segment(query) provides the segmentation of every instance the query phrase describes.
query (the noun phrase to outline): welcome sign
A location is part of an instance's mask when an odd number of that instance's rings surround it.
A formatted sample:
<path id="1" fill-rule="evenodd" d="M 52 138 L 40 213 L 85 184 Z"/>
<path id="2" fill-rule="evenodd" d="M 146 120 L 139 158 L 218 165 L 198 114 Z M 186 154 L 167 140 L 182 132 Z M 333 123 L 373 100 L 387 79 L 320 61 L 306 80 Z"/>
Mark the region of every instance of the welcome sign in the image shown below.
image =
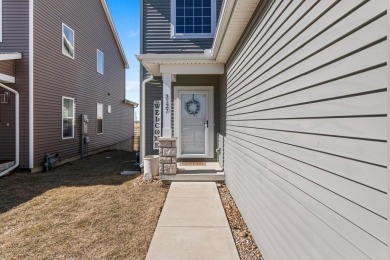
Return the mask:
<path id="1" fill-rule="evenodd" d="M 161 100 L 154 100 L 153 107 L 153 148 L 154 150 L 158 150 L 159 148 L 159 142 L 158 140 L 160 136 L 161 138 Z"/>

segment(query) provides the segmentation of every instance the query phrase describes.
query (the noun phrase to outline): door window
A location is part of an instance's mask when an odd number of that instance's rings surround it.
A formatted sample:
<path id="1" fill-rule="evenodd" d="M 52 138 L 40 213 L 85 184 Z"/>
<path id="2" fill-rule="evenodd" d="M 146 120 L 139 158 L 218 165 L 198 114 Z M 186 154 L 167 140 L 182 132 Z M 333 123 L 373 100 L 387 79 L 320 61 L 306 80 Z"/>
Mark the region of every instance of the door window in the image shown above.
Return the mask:
<path id="1" fill-rule="evenodd" d="M 207 98 L 206 94 L 181 94 L 181 150 L 182 154 L 206 154 L 206 143 L 207 117 Z"/>

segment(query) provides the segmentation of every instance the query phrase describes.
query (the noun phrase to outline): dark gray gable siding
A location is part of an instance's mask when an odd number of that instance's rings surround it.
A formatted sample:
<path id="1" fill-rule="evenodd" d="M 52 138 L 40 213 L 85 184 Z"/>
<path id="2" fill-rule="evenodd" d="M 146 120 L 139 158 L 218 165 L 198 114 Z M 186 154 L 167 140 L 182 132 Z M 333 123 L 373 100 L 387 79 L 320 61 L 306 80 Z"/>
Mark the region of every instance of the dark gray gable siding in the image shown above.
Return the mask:
<path id="1" fill-rule="evenodd" d="M 15 61 L 15 65 L 16 83 L 7 85 L 20 93 L 20 167 L 25 169 L 29 167 L 29 107 L 29 0 L 3 0 L 3 40 L 0 44 L 0 52 L 22 52 L 23 59 Z M 0 123 L 0 158 L 5 151 L 7 158 L 11 155 L 14 159 L 14 121 L 13 117 L 14 105 L 13 100 L 6 106 L 2 104 L 2 112 L 4 117 Z M 6 126 L 7 122 L 11 123 L 9 127 Z"/>
<path id="2" fill-rule="evenodd" d="M 183 39 L 172 39 L 171 36 L 170 26 L 171 14 L 171 0 L 142 0 L 143 16 L 143 30 L 142 34 L 143 40 L 143 53 L 152 53 L 177 52 L 181 50 L 198 50 L 211 49 L 213 38 Z M 217 0 L 217 18 L 219 14 L 222 3 L 222 0 Z"/>
<path id="3" fill-rule="evenodd" d="M 185 39 L 171 39 L 170 23 L 171 15 L 170 10 L 171 0 L 142 0 L 141 3 L 143 11 L 142 29 L 141 36 L 142 38 L 141 53 L 173 53 L 182 50 L 190 50 L 199 51 L 212 48 L 213 38 Z M 152 108 L 154 100 L 162 100 L 162 83 L 160 77 L 152 83 L 147 84 L 146 89 L 145 112 L 146 116 L 145 123 L 146 142 L 145 154 L 157 154 L 158 150 L 153 150 L 153 121 Z M 217 92 L 218 79 L 215 77 L 204 77 L 203 80 L 199 81 L 202 77 L 196 76 L 180 76 L 179 78 L 184 79 L 183 84 L 204 85 L 211 85 L 215 86 L 215 97 Z M 141 81 L 143 81 L 148 75 L 145 69 L 141 67 Z M 217 0 L 217 18 L 219 15 L 223 0 Z M 210 82 L 205 83 L 204 79 L 210 79 Z M 195 79 L 194 83 L 190 82 Z"/>
<path id="4" fill-rule="evenodd" d="M 263 253 L 265 259 L 388 259 L 388 252 L 387 165 L 387 72 L 388 29 L 387 0 L 369 1 L 270 1 L 263 11 L 259 11 L 226 68 L 226 75 L 221 77 L 220 106 L 226 106 L 226 110 L 220 109 L 221 124 L 226 124 L 226 130 L 221 127 L 221 134 L 224 145 L 224 166 L 227 184 L 237 204 Z"/>
<path id="5" fill-rule="evenodd" d="M 174 100 L 174 86 L 214 86 L 214 116 L 215 128 L 214 132 L 215 136 L 214 141 L 215 142 L 214 147 L 216 148 L 218 144 L 217 141 L 217 134 L 219 130 L 219 125 L 218 114 L 219 109 L 218 102 L 219 77 L 216 75 L 178 75 L 176 82 L 172 82 L 172 91 L 171 95 L 172 99 L 172 113 L 174 114 L 175 105 Z M 153 150 L 153 108 L 153 104 L 154 100 L 162 100 L 162 81 L 161 77 L 157 77 L 157 78 L 146 86 L 147 93 L 146 98 L 145 106 L 146 120 L 146 128 L 145 126 L 146 140 L 145 138 L 146 145 L 145 154 L 148 155 L 154 154 L 158 154 L 158 150 Z M 173 115 L 172 118 L 172 129 L 174 129 L 173 120 Z M 215 158 L 217 156 L 215 153 Z"/>
<path id="6" fill-rule="evenodd" d="M 123 103 L 125 96 L 125 66 L 114 38 L 100 0 L 81 1 L 74 0 L 70 1 L 36 1 L 34 8 L 35 21 L 34 32 L 34 65 L 34 82 L 35 88 L 34 95 L 35 121 L 34 125 L 35 133 L 34 146 L 35 152 L 34 159 L 36 167 L 42 164 L 45 153 L 56 152 L 61 153 L 62 159 L 80 155 L 80 136 L 81 128 L 80 115 L 83 113 L 88 115 L 89 119 L 88 131 L 91 138 L 90 150 L 98 149 L 130 139 L 133 134 L 133 108 Z M 70 97 L 75 99 L 75 107 L 76 122 L 74 139 L 62 140 L 62 96 Z M 74 60 L 62 54 L 62 22 L 75 31 L 75 56 Z M 96 103 L 104 103 L 103 135 L 96 135 Z M 97 73 L 96 56 L 97 48 L 104 53 L 104 75 Z M 112 105 L 112 114 L 107 114 L 107 105 Z"/>

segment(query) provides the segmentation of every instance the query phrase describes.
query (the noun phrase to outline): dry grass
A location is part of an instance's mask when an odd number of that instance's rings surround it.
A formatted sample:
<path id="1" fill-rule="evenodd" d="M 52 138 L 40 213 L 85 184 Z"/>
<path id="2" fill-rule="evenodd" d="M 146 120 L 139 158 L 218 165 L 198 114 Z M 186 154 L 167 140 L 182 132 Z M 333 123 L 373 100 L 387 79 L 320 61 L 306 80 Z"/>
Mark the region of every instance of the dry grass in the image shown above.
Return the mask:
<path id="1" fill-rule="evenodd" d="M 109 152 L 94 156 L 65 165 L 49 173 L 27 174 L 17 173 L 5 178 L 0 179 L 0 259 L 144 259 L 154 232 L 168 189 L 159 185 L 134 185 L 133 180 L 136 176 L 131 177 L 118 175 L 121 170 L 130 170 L 131 161 L 135 159 L 130 153 L 122 152 Z"/>

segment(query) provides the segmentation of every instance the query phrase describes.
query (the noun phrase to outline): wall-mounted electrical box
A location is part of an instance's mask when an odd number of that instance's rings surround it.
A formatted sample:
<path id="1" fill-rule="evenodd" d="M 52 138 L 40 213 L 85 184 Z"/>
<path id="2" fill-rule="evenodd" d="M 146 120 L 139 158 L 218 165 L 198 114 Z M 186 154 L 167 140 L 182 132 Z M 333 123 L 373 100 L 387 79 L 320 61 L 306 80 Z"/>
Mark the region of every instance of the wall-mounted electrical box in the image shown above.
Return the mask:
<path id="1" fill-rule="evenodd" d="M 9 92 L 5 92 L 1 94 L 0 95 L 0 103 L 3 104 L 8 104 L 9 102 Z"/>

